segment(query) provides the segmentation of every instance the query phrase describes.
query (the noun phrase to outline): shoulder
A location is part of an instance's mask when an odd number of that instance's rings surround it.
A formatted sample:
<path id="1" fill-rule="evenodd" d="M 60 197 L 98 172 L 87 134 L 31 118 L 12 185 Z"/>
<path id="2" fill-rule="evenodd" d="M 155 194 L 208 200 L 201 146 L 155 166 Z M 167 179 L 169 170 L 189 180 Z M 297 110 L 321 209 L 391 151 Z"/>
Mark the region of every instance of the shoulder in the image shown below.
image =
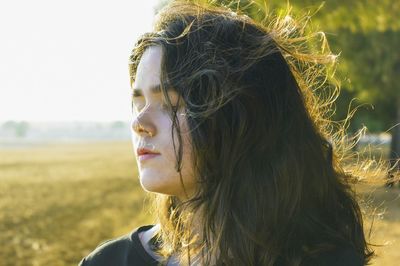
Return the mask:
<path id="1" fill-rule="evenodd" d="M 364 266 L 364 257 L 357 252 L 353 248 L 347 247 L 342 247 L 331 251 L 322 253 L 301 265 L 307 266 L 311 265 L 326 266 L 338 266 L 336 265 L 345 266 Z"/>
<path id="2" fill-rule="evenodd" d="M 138 232 L 143 231 L 150 229 L 153 225 L 145 225 L 147 226 L 142 226 L 135 229 L 131 232 L 122 236 L 112 239 L 107 240 L 99 244 L 91 253 L 86 256 L 79 262 L 79 266 L 93 266 L 118 265 L 123 266 L 128 265 L 129 261 L 141 259 L 141 254 L 137 250 L 138 243 L 134 240 L 137 236 Z"/>

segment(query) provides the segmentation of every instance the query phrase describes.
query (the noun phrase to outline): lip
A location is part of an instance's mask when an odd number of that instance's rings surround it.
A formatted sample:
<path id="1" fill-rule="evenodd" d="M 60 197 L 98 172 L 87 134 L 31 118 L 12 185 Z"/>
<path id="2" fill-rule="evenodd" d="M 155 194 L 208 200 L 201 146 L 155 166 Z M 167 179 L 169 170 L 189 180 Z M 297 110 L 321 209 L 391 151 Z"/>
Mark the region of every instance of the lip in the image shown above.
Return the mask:
<path id="1" fill-rule="evenodd" d="M 161 154 L 153 153 L 145 153 L 147 154 L 142 154 L 138 156 L 140 162 L 142 162 L 158 156 Z"/>
<path id="2" fill-rule="evenodd" d="M 139 156 L 145 154 L 159 154 L 159 152 L 158 151 L 150 150 L 146 148 L 142 147 L 143 148 L 137 148 L 136 153 Z"/>

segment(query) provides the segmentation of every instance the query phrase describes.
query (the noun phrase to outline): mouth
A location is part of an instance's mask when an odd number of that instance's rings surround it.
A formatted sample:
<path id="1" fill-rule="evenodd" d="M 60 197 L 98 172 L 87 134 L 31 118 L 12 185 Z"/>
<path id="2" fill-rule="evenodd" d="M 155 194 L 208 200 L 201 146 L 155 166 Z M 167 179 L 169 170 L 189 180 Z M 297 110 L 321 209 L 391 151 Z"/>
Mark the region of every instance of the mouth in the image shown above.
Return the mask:
<path id="1" fill-rule="evenodd" d="M 136 149 L 136 154 L 140 162 L 151 159 L 160 155 L 161 155 L 158 151 L 153 148 L 154 149 L 148 149 L 144 147 L 143 147 Z"/>

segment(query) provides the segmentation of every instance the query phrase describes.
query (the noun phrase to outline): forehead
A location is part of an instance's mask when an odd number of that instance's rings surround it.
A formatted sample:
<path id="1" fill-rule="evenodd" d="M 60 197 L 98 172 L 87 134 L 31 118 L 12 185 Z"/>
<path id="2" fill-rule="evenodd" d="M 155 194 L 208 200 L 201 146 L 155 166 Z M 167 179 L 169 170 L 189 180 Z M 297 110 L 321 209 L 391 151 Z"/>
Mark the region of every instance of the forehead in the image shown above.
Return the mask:
<path id="1" fill-rule="evenodd" d="M 138 66 L 136 70 L 135 79 L 133 82 L 135 84 L 134 87 L 139 87 L 143 89 L 153 87 L 160 84 L 161 68 L 162 50 L 160 46 L 149 46 L 143 53 L 139 62 Z"/>
<path id="2" fill-rule="evenodd" d="M 139 62 L 136 73 L 136 77 L 132 87 L 134 97 L 143 96 L 148 93 L 149 94 L 157 94 L 162 93 L 161 86 L 165 88 L 169 95 L 173 95 L 177 93 L 175 89 L 168 84 L 164 83 L 161 83 L 161 64 L 163 52 L 161 46 L 149 46 L 144 52 Z"/>

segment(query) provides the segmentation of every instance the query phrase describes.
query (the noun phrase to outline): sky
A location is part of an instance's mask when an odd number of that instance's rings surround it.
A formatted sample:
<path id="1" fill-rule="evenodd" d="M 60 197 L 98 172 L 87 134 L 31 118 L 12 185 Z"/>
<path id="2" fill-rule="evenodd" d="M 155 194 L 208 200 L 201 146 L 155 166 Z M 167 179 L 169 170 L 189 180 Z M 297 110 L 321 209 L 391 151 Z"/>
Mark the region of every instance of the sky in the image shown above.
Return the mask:
<path id="1" fill-rule="evenodd" d="M 0 6 L 0 122 L 9 120 L 46 122 L 53 121 L 99 121 L 130 120 L 130 89 L 128 69 L 128 58 L 134 43 L 140 34 L 150 30 L 154 16 L 154 7 L 159 0 L 119 0 L 115 1 L 91 0 L 14 0 L 12 1 L 3 1 Z"/>

